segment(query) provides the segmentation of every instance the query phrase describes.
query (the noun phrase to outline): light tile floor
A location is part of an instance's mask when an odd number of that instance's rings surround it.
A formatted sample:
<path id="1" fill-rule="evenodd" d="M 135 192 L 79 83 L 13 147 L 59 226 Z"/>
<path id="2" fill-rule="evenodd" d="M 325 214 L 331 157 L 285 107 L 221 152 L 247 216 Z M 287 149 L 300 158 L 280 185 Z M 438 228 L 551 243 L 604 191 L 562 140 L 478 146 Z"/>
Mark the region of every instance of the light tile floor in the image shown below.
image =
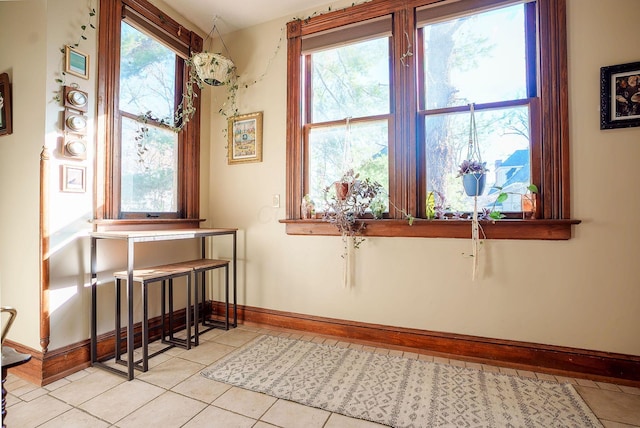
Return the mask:
<path id="1" fill-rule="evenodd" d="M 284 335 L 288 337 L 409 357 L 534 378 L 572 383 L 606 428 L 640 427 L 640 388 L 568 378 L 466 362 L 391 348 L 377 347 L 330 337 L 305 335 L 296 332 L 261 328 L 257 326 L 240 326 L 229 331 L 212 330 L 201 336 L 201 345 L 188 351 L 178 348 L 174 348 L 150 360 L 150 370 L 145 373 L 136 372 L 136 378 L 130 382 L 119 376 L 98 368 L 88 368 L 43 387 L 36 386 L 10 373 L 5 384 L 7 391 L 7 417 L 3 422 L 10 428 L 47 427 L 72 427 L 169 428 L 175 427 L 268 428 L 373 428 L 381 425 L 344 416 L 234 387 L 207 379 L 200 375 L 200 371 L 215 361 L 261 334 Z"/>

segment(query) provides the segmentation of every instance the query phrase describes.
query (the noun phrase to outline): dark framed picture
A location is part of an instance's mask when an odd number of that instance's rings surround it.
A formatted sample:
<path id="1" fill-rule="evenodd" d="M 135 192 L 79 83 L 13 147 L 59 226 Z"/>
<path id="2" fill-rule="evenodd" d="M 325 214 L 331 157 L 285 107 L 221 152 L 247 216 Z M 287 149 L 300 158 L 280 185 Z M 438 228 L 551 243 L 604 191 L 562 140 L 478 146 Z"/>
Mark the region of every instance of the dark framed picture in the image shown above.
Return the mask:
<path id="1" fill-rule="evenodd" d="M 7 73 L 2 73 L 0 76 L 0 136 L 7 135 L 12 133 L 12 113 L 11 86 L 9 81 L 9 77 Z"/>
<path id="2" fill-rule="evenodd" d="M 77 50 L 72 47 L 67 45 L 65 48 L 65 72 L 85 79 L 89 79 L 89 55 L 81 52 Z"/>
<path id="3" fill-rule="evenodd" d="M 606 129 L 619 128 L 640 126 L 640 62 L 629 63 L 604 67 L 601 68 L 601 120 L 600 129 Z"/>
<path id="4" fill-rule="evenodd" d="M 252 162 L 262 162 L 262 128 L 263 112 L 255 113 L 236 116 L 228 119 L 228 164 Z"/>

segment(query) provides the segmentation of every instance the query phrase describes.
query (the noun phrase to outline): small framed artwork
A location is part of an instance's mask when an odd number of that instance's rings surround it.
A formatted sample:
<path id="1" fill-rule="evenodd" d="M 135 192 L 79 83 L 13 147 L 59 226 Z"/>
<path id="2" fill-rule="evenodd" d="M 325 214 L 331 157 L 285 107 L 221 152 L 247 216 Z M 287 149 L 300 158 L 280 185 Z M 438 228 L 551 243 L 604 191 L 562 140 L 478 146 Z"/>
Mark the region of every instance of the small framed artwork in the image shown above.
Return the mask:
<path id="1" fill-rule="evenodd" d="M 67 192 L 72 192 L 81 193 L 86 191 L 86 167 L 82 166 L 66 165 L 62 165 L 62 191 Z"/>
<path id="2" fill-rule="evenodd" d="M 250 114 L 234 116 L 228 120 L 228 164 L 255 162 L 262 162 L 262 135 L 263 113 L 258 112 Z"/>
<path id="3" fill-rule="evenodd" d="M 0 136 L 7 135 L 12 133 L 12 113 L 11 86 L 9 81 L 9 77 L 7 73 L 2 73 L 0 76 Z"/>
<path id="4" fill-rule="evenodd" d="M 70 46 L 66 45 L 65 48 L 65 72 L 85 79 L 89 79 L 89 55 L 81 52 Z"/>
<path id="5" fill-rule="evenodd" d="M 604 67 L 601 68 L 601 120 L 600 129 L 622 128 L 640 126 L 640 62 L 623 64 Z"/>

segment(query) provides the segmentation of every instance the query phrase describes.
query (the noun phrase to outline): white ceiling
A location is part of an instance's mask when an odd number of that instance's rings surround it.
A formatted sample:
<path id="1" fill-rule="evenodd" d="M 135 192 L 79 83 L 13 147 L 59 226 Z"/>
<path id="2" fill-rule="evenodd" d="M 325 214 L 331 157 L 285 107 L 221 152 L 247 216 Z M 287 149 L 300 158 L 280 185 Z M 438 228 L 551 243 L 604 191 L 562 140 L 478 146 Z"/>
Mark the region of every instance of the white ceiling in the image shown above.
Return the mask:
<path id="1" fill-rule="evenodd" d="M 216 15 L 216 28 L 223 34 L 283 17 L 290 19 L 296 18 L 298 13 L 320 6 L 329 4 L 331 0 L 172 0 L 166 2 L 186 18 L 192 22 L 207 34 L 211 31 Z"/>

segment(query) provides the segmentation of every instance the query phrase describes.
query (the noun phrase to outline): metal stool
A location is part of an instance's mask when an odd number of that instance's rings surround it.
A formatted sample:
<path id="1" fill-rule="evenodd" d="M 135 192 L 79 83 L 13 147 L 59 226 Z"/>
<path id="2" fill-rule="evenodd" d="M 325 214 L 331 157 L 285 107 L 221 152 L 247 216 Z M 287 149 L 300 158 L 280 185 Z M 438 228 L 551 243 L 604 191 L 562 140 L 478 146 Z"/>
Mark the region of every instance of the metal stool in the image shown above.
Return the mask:
<path id="1" fill-rule="evenodd" d="M 148 359 L 153 357 L 175 346 L 183 347 L 188 350 L 191 346 L 191 271 L 190 267 L 178 263 L 152 267 L 133 271 L 133 281 L 141 283 L 143 304 L 142 337 L 142 349 L 143 355 L 141 360 L 130 362 L 121 361 L 121 333 L 121 281 L 127 279 L 128 275 L 127 271 L 118 271 L 113 274 L 116 279 L 116 327 L 115 350 L 115 361 L 120 364 L 133 364 L 134 368 L 146 372 L 148 368 Z M 162 343 L 170 345 L 150 355 L 148 353 L 148 284 L 162 282 Z M 186 328 L 186 339 L 184 340 L 173 337 L 173 279 L 184 275 L 187 281 Z M 167 333 L 165 326 L 165 289 L 167 279 L 169 283 L 169 339 L 166 339 Z M 128 302 L 128 310 L 132 312 L 132 302 Z"/>
<path id="2" fill-rule="evenodd" d="M 194 320 L 194 341 L 197 346 L 199 343 L 199 334 L 206 332 L 214 328 L 220 328 L 229 329 L 229 267 L 230 261 L 226 260 L 212 259 L 198 259 L 180 263 L 181 266 L 188 266 L 193 270 L 195 278 L 195 301 L 194 305 L 195 309 Z M 207 319 L 204 306 L 206 299 L 206 290 L 204 276 L 206 271 L 218 269 L 219 268 L 225 268 L 225 317 L 224 321 L 219 321 Z M 203 307 L 202 316 L 199 316 L 198 309 L 200 303 L 199 298 L 201 295 Z M 207 328 L 200 332 L 198 325 L 201 317 L 203 326 Z M 200 287 L 200 283 L 202 283 L 201 294 L 199 293 Z M 234 314 L 237 309 L 234 302 Z"/>

